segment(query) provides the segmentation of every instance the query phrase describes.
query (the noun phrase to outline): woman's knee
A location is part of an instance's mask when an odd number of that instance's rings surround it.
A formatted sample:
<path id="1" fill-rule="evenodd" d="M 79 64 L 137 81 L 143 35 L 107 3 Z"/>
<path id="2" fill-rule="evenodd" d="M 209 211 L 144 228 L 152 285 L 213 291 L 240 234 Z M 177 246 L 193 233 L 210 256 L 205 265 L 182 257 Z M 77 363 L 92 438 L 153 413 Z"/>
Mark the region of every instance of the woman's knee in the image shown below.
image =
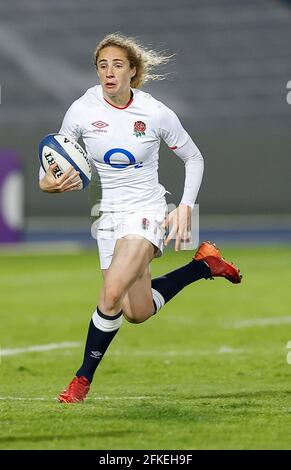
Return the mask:
<path id="1" fill-rule="evenodd" d="M 153 311 L 149 308 L 145 308 L 140 306 L 139 309 L 136 305 L 133 309 L 132 307 L 128 301 L 125 301 L 129 299 L 125 299 L 122 303 L 122 309 L 124 318 L 130 323 L 132 323 L 136 324 L 145 322 L 145 321 L 153 315 Z"/>
<path id="2" fill-rule="evenodd" d="M 130 313 L 126 312 L 123 311 L 123 315 L 126 320 L 130 323 L 137 324 L 142 323 L 148 319 L 151 315 L 139 316 L 134 315 Z"/>
<path id="3" fill-rule="evenodd" d="M 106 282 L 103 289 L 103 293 L 102 298 L 105 305 L 107 309 L 113 309 L 120 303 L 122 298 L 124 294 L 121 288 L 117 285 L 106 285 Z"/>

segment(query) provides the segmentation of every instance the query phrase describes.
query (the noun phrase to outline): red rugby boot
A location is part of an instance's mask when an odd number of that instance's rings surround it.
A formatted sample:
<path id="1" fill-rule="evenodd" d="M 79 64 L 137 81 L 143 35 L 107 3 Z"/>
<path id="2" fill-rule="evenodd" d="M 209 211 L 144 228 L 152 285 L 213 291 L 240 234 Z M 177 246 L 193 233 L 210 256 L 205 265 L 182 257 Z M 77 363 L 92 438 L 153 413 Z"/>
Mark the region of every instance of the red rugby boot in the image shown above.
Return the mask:
<path id="1" fill-rule="evenodd" d="M 218 277 L 223 277 L 233 283 L 237 284 L 241 282 L 242 276 L 239 269 L 233 264 L 227 261 L 222 257 L 220 252 L 214 243 L 208 241 L 202 243 L 199 247 L 196 253 L 193 258 L 193 260 L 200 261 L 204 261 L 210 269 L 211 274 L 211 278 Z"/>
<path id="2" fill-rule="evenodd" d="M 74 377 L 68 386 L 58 397 L 58 401 L 62 403 L 74 403 L 83 401 L 85 399 L 90 387 L 90 383 L 86 377 L 82 376 L 78 377 Z"/>

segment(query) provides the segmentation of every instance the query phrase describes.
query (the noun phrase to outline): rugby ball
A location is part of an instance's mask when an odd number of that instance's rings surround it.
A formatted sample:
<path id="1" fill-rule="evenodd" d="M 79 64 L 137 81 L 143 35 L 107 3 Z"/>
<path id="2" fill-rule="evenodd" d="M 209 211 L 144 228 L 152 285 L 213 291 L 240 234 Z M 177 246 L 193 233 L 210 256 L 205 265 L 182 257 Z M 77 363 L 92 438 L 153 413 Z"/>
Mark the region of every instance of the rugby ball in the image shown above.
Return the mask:
<path id="1" fill-rule="evenodd" d="M 73 166 L 76 171 L 79 171 L 79 176 L 81 180 L 80 185 L 75 189 L 79 190 L 83 189 L 90 183 L 92 172 L 90 161 L 85 151 L 76 141 L 61 134 L 49 134 L 43 138 L 39 145 L 39 157 L 40 163 L 44 171 L 46 172 L 50 166 L 56 163 L 57 167 L 54 171 L 55 177 L 57 178 L 61 177 L 70 166 Z"/>

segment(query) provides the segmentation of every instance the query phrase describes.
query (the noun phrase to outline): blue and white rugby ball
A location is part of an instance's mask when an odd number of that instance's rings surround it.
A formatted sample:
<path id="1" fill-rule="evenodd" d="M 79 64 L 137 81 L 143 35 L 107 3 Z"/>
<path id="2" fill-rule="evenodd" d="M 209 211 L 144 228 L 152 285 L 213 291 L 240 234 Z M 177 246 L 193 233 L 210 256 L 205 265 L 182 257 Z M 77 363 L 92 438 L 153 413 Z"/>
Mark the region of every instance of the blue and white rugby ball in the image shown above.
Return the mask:
<path id="1" fill-rule="evenodd" d="M 66 170 L 72 165 L 76 171 L 79 171 L 81 181 L 80 185 L 75 189 L 84 189 L 89 183 L 91 179 L 92 171 L 90 162 L 85 151 L 76 141 L 61 134 L 49 134 L 43 138 L 39 145 L 39 157 L 40 163 L 44 171 L 46 172 L 51 164 L 57 163 L 58 166 L 54 172 L 56 178 L 61 177 Z"/>

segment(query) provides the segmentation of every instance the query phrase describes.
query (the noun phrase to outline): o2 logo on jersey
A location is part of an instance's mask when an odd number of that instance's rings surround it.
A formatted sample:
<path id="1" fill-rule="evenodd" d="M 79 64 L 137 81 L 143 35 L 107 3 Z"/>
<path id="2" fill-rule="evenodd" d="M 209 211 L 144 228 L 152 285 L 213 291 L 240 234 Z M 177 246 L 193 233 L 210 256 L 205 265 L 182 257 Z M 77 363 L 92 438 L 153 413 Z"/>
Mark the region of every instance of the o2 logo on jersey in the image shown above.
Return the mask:
<path id="1" fill-rule="evenodd" d="M 124 149 L 120 148 L 115 148 L 106 152 L 104 156 L 104 162 L 114 168 L 120 169 L 129 167 L 130 166 L 134 166 L 135 169 L 140 168 L 143 166 L 142 162 L 138 163 L 132 153 Z M 121 154 L 125 156 L 128 160 L 128 163 L 111 163 L 110 158 L 115 154 Z"/>

